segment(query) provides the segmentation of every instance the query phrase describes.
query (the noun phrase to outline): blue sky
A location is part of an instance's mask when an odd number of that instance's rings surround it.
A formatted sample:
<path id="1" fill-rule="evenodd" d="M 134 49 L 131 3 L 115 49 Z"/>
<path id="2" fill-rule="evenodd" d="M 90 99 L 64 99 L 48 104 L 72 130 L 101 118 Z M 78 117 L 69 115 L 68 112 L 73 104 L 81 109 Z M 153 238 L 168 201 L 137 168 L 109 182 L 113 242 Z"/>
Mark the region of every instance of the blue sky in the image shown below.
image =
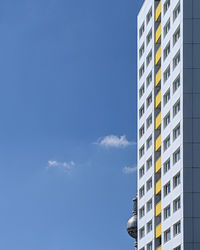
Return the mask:
<path id="1" fill-rule="evenodd" d="M 142 0 L 21 0 L 7 0 L 0 3 L 0 29 L 1 33 L 0 46 L 0 116 L 0 170 L 0 249 L 7 250 L 123 250 L 133 249 L 133 242 L 126 232 L 126 223 L 132 212 L 132 199 L 136 190 L 136 72 L 136 15 L 141 5 Z"/>

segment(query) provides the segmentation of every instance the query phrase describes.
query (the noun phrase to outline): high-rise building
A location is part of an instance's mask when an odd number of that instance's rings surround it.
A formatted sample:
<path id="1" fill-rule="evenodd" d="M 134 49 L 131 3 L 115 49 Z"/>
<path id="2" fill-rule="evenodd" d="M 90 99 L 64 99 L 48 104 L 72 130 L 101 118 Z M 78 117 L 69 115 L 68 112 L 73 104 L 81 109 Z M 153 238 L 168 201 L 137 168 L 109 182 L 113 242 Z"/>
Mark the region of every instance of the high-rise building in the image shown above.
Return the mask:
<path id="1" fill-rule="evenodd" d="M 200 250 L 200 0 L 145 0 L 138 15 L 138 142 L 138 175 L 137 228 L 137 244 L 138 250 Z"/>

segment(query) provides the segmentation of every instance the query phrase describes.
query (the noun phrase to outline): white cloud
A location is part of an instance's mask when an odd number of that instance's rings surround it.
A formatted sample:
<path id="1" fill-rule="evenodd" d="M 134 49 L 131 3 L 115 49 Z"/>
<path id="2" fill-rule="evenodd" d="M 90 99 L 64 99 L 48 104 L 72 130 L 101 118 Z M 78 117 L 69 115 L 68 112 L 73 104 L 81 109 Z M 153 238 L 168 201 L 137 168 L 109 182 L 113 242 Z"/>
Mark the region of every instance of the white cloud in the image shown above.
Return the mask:
<path id="1" fill-rule="evenodd" d="M 70 170 L 71 169 L 75 166 L 75 163 L 73 161 L 67 162 L 59 162 L 55 160 L 49 160 L 48 163 L 48 167 L 47 167 L 48 169 L 53 168 L 58 168 L 64 170 L 65 172 Z"/>
<path id="2" fill-rule="evenodd" d="M 135 142 L 128 141 L 125 135 L 121 136 L 111 135 L 109 135 L 102 138 L 99 138 L 96 143 L 97 144 L 104 147 L 113 147 L 118 148 L 125 147 L 135 144 Z"/>
<path id="3" fill-rule="evenodd" d="M 125 167 L 122 169 L 123 173 L 127 174 L 131 174 L 136 172 L 137 171 L 137 167 L 136 166 L 132 167 L 126 167 L 128 166 Z"/>

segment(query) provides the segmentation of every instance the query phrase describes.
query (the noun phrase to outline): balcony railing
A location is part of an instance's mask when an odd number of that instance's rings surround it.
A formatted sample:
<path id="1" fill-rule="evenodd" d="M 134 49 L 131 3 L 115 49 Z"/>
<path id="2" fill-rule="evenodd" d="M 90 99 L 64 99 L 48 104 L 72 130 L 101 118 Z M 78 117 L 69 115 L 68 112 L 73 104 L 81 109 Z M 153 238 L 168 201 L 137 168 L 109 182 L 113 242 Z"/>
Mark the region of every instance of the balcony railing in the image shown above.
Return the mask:
<path id="1" fill-rule="evenodd" d="M 157 43 L 161 36 L 161 24 L 160 24 L 157 29 L 156 31 L 155 38 L 155 43 Z"/>
<path id="2" fill-rule="evenodd" d="M 157 7 L 155 13 L 155 20 L 156 22 L 161 14 L 161 0 Z"/>
<path id="3" fill-rule="evenodd" d="M 157 86 L 161 80 L 161 68 L 160 68 L 156 75 L 155 80 L 155 86 Z"/>
<path id="4" fill-rule="evenodd" d="M 155 191 L 156 195 L 161 191 L 161 179 L 156 183 L 155 187 Z"/>

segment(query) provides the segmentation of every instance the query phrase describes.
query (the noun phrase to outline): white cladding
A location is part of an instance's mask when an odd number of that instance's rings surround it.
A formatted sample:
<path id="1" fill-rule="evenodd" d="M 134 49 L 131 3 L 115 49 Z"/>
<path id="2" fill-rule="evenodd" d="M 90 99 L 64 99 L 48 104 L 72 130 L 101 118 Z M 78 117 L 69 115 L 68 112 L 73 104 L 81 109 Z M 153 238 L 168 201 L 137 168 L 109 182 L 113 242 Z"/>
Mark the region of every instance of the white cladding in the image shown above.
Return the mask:
<path id="1" fill-rule="evenodd" d="M 184 60 L 190 60 L 183 57 L 183 46 L 184 40 L 183 31 L 184 15 L 183 8 L 185 5 L 184 1 L 193 2 L 185 0 L 162 0 L 161 15 L 161 114 L 161 158 L 162 167 L 161 171 L 162 189 L 161 193 L 162 211 L 161 226 L 162 224 L 162 249 L 172 250 L 180 246 L 180 249 L 191 249 L 184 247 L 184 203 L 183 205 L 184 195 L 183 191 L 184 183 L 183 173 L 184 165 L 183 157 L 184 141 L 183 123 L 184 117 L 183 107 L 185 105 L 183 96 L 184 80 Z M 155 67 L 155 54 L 154 50 L 155 44 L 155 6 L 154 8 L 155 0 L 146 0 L 143 5 L 138 15 L 138 114 L 138 250 L 155 249 L 155 209 L 154 205 L 155 191 L 155 184 L 154 175 L 155 171 L 154 164 L 155 130 L 154 132 L 155 93 L 154 95 L 155 77 L 154 69 Z M 167 219 L 164 216 L 164 210 L 170 205 L 170 214 Z M 165 196 L 164 187 L 170 182 L 170 192 Z M 148 210 L 147 202 L 152 199 L 152 209 Z M 170 161 L 170 166 L 167 172 L 164 166 L 167 161 Z M 166 127 L 164 119 L 170 114 L 170 119 Z M 165 71 L 170 68 L 170 73 L 165 81 Z M 147 126 L 148 119 L 152 114 L 152 124 Z M 180 206 L 178 205 L 178 209 L 175 208 L 176 202 L 180 196 Z M 152 159 L 152 166 L 148 169 L 148 159 Z M 152 10 L 152 15 L 149 21 L 148 17 L 150 10 Z M 148 36 L 152 30 L 152 37 L 149 42 Z M 152 73 L 152 79 L 149 84 L 148 77 Z M 148 55 L 153 54 L 150 63 Z M 166 33 L 166 28 L 169 21 L 170 23 Z M 149 183 L 152 177 L 152 188 Z M 152 231 L 149 226 L 152 220 Z M 180 4 L 180 11 L 176 9 Z M 180 36 L 177 34 L 180 28 Z M 152 102 L 149 101 L 152 94 Z M 152 248 L 148 247 L 151 242 Z M 142 107 L 145 107 L 142 113 Z M 180 158 L 179 155 L 178 150 L 180 150 Z M 179 228 L 178 222 L 181 223 Z M 152 137 L 152 144 L 150 139 Z M 143 207 L 145 208 L 143 213 Z M 166 233 L 170 230 L 170 233 Z"/>

